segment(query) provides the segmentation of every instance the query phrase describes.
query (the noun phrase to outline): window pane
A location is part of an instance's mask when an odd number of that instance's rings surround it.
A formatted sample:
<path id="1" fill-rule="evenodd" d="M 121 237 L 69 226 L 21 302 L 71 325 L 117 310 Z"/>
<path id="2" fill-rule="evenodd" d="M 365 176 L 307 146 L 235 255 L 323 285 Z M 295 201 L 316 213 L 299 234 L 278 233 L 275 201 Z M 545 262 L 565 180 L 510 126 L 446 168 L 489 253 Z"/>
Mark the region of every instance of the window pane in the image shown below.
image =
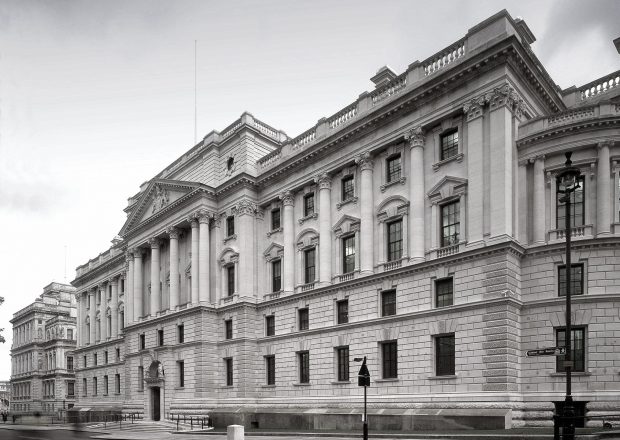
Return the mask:
<path id="1" fill-rule="evenodd" d="M 448 278 L 446 279 L 436 281 L 436 307 L 442 307 L 449 306 L 453 304 L 453 278 Z"/>
<path id="2" fill-rule="evenodd" d="M 571 329 L 571 355 L 574 365 L 571 371 L 581 372 L 585 372 L 585 328 L 581 327 Z M 556 332 L 557 347 L 566 347 L 566 329 L 558 329 Z M 565 372 L 563 361 L 565 360 L 565 356 L 556 356 L 556 372 Z"/>
<path id="3" fill-rule="evenodd" d="M 305 283 L 311 283 L 315 281 L 315 248 L 305 251 Z"/>
<path id="4" fill-rule="evenodd" d="M 342 179 L 342 201 L 348 200 L 354 197 L 354 185 L 353 176 L 348 176 Z"/>
<path id="5" fill-rule="evenodd" d="M 280 210 L 279 208 L 271 211 L 271 228 L 272 230 L 276 230 L 280 228 L 281 224 L 280 214 Z"/>
<path id="6" fill-rule="evenodd" d="M 382 292 L 382 316 L 390 316 L 396 314 L 396 292 L 394 290 L 390 291 Z"/>
<path id="7" fill-rule="evenodd" d="M 300 383 L 309 383 L 309 352 L 300 352 L 298 355 L 299 359 L 300 377 L 299 379 Z"/>
<path id="8" fill-rule="evenodd" d="M 348 323 L 348 300 L 337 301 L 337 323 L 339 324 Z"/>
<path id="9" fill-rule="evenodd" d="M 338 374 L 337 381 L 349 381 L 349 347 L 342 347 L 337 349 L 338 370 Z"/>
<path id="10" fill-rule="evenodd" d="M 397 341 L 387 342 L 382 343 L 382 353 L 383 375 L 383 379 L 390 378 L 397 378 Z"/>
<path id="11" fill-rule="evenodd" d="M 445 160 L 458 154 L 458 131 L 454 131 L 449 133 L 444 134 L 441 138 L 441 160 Z"/>
<path id="12" fill-rule="evenodd" d="M 571 264 L 571 295 L 583 295 L 583 264 L 578 263 L 576 264 Z M 558 266 L 558 292 L 559 296 L 566 296 L 566 266 Z"/>
<path id="13" fill-rule="evenodd" d="M 343 239 L 343 273 L 349 273 L 355 271 L 355 236 L 351 236 Z"/>
<path id="14" fill-rule="evenodd" d="M 232 386 L 233 384 L 233 359 L 231 358 L 227 358 L 226 360 L 225 358 L 226 370 L 226 385 L 228 386 Z"/>
<path id="15" fill-rule="evenodd" d="M 281 290 L 281 260 L 277 260 L 272 263 L 272 292 L 277 292 Z"/>
<path id="16" fill-rule="evenodd" d="M 401 176 L 401 156 L 397 155 L 387 160 L 387 183 L 393 182 L 399 180 Z"/>
<path id="17" fill-rule="evenodd" d="M 231 236 L 235 234 L 234 221 L 234 216 L 230 216 L 228 217 L 227 218 L 227 236 Z"/>
<path id="18" fill-rule="evenodd" d="M 579 188 L 572 192 L 570 197 L 571 205 L 571 211 L 570 226 L 584 226 L 585 210 L 584 195 L 585 177 L 581 176 L 579 180 L 580 184 Z M 556 197 L 556 229 L 564 229 L 566 218 L 565 203 L 560 201 L 563 196 L 563 194 L 558 191 Z"/>
<path id="19" fill-rule="evenodd" d="M 228 339 L 232 339 L 233 335 L 231 334 L 233 333 L 232 328 L 232 320 L 226 320 L 225 323 L 225 338 Z"/>
<path id="20" fill-rule="evenodd" d="M 388 261 L 392 261 L 399 260 L 402 256 L 403 243 L 402 242 L 402 220 L 399 220 L 388 224 Z"/>
<path id="21" fill-rule="evenodd" d="M 458 200 L 456 201 L 441 207 L 442 228 L 441 247 L 450 246 L 458 243 L 459 241 L 460 220 L 459 211 L 460 209 Z"/>
<path id="22" fill-rule="evenodd" d="M 271 336 L 275 335 L 275 317 L 273 316 L 267 316 L 266 319 L 266 334 L 267 336 Z"/>
<path id="23" fill-rule="evenodd" d="M 314 194 L 307 194 L 304 198 L 304 216 L 308 216 L 314 214 Z"/>
<path id="24" fill-rule="evenodd" d="M 304 309 L 299 309 L 298 314 L 299 312 L 299 330 L 307 330 L 309 327 L 309 310 L 306 308 L 302 308 Z"/>
<path id="25" fill-rule="evenodd" d="M 455 375 L 455 340 L 454 335 L 447 335 L 447 336 L 436 337 L 436 376 L 449 375 Z"/>
<path id="26" fill-rule="evenodd" d="M 232 296 L 235 292 L 235 267 L 230 265 L 227 269 L 227 275 L 228 281 L 227 279 L 228 289 L 228 296 Z"/>
<path id="27" fill-rule="evenodd" d="M 272 356 L 267 356 L 265 357 L 266 367 L 267 385 L 275 385 L 275 356 L 271 355 Z"/>

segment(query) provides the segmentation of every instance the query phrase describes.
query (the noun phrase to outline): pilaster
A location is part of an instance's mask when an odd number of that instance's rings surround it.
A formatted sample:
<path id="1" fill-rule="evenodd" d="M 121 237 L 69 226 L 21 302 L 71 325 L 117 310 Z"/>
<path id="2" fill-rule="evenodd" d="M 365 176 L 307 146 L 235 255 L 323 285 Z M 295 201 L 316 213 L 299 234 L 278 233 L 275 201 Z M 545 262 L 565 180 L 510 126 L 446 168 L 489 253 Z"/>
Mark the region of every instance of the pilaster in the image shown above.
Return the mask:
<path id="1" fill-rule="evenodd" d="M 360 181 L 361 213 L 360 218 L 361 250 L 361 266 L 360 273 L 365 276 L 374 272 L 374 247 L 373 216 L 373 161 L 370 152 L 365 152 L 356 158 L 356 162 L 360 169 Z"/>
<path id="2" fill-rule="evenodd" d="M 283 206 L 283 236 L 284 245 L 282 263 L 283 291 L 288 294 L 293 293 L 295 280 L 295 247 L 294 243 L 295 239 L 294 234 L 294 196 L 290 190 L 280 195 Z"/>
<path id="3" fill-rule="evenodd" d="M 331 177 L 325 173 L 316 178 L 319 188 L 319 225 L 320 247 L 319 270 L 319 281 L 321 286 L 331 284 L 332 276 L 332 251 L 331 216 Z"/>
<path id="4" fill-rule="evenodd" d="M 410 172 L 409 183 L 411 209 L 409 217 L 410 219 L 410 231 L 411 235 L 410 246 L 411 254 L 410 258 L 412 262 L 421 262 L 425 260 L 425 216 L 424 151 L 424 144 L 425 140 L 423 130 L 419 127 L 410 131 L 406 137 L 410 148 Z"/>

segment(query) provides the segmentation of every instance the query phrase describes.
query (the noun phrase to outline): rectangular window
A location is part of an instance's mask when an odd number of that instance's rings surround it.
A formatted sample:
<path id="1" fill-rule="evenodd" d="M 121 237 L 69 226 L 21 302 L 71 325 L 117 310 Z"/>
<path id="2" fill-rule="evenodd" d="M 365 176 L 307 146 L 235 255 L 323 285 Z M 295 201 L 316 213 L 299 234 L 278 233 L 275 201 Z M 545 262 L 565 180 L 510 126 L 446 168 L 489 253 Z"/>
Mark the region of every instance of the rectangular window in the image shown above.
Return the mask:
<path id="1" fill-rule="evenodd" d="M 275 385 L 275 357 L 274 355 L 265 356 L 266 379 L 266 384 L 269 385 Z"/>
<path id="2" fill-rule="evenodd" d="M 340 300 L 342 301 L 337 301 L 336 305 L 337 307 L 337 323 L 340 324 L 348 323 L 348 300 Z"/>
<path id="3" fill-rule="evenodd" d="M 310 329 L 309 328 L 309 309 L 307 308 L 302 308 L 298 310 L 298 314 L 299 330 L 301 331 Z"/>
<path id="4" fill-rule="evenodd" d="M 88 365 L 87 364 L 87 357 L 85 354 L 83 357 L 83 366 L 85 369 Z"/>
<path id="5" fill-rule="evenodd" d="M 180 387 L 184 387 L 184 361 L 177 361 L 178 379 L 178 386 Z"/>
<path id="6" fill-rule="evenodd" d="M 83 386 L 82 384 L 83 390 L 83 396 L 87 396 L 87 378 L 83 378 L 82 383 L 83 381 Z"/>
<path id="7" fill-rule="evenodd" d="M 349 346 L 345 347 L 340 347 L 336 349 L 337 361 L 337 381 L 349 381 Z"/>
<path id="8" fill-rule="evenodd" d="M 74 367 L 73 361 L 73 357 L 72 356 L 68 356 L 67 359 L 67 370 L 72 371 L 73 371 Z"/>
<path id="9" fill-rule="evenodd" d="M 402 228 L 402 220 L 398 220 L 387 224 L 388 234 L 388 261 L 400 260 L 402 256 L 403 245 Z"/>
<path id="10" fill-rule="evenodd" d="M 345 201 L 354 198 L 354 175 L 350 175 L 345 177 L 341 180 L 342 192 L 341 196 L 343 201 Z"/>
<path id="11" fill-rule="evenodd" d="M 390 316 L 396 314 L 396 290 L 390 290 L 381 292 L 381 310 L 382 316 Z"/>
<path id="12" fill-rule="evenodd" d="M 442 247 L 454 245 L 459 243 L 460 217 L 460 205 L 459 200 L 451 203 L 441 206 L 441 229 L 442 233 L 441 238 L 441 245 Z"/>
<path id="13" fill-rule="evenodd" d="M 309 367 L 309 351 L 303 351 L 298 353 L 299 371 L 299 383 L 310 383 L 309 374 L 310 372 Z"/>
<path id="14" fill-rule="evenodd" d="M 269 315 L 271 316 L 266 316 L 265 320 L 266 336 L 274 336 L 275 334 L 275 316 L 273 315 Z"/>
<path id="15" fill-rule="evenodd" d="M 106 375 L 104 375 L 104 395 L 108 395 L 109 386 L 108 381 L 108 376 Z"/>
<path id="16" fill-rule="evenodd" d="M 120 362 L 121 358 L 120 352 L 120 348 L 116 348 L 116 361 L 119 362 Z"/>
<path id="17" fill-rule="evenodd" d="M 184 324 L 180 324 L 177 326 L 178 342 L 179 344 L 184 343 Z"/>
<path id="18" fill-rule="evenodd" d="M 397 359 L 397 341 L 389 341 L 381 343 L 382 363 L 382 378 L 387 379 L 398 378 Z"/>
<path id="19" fill-rule="evenodd" d="M 310 193 L 305 195 L 303 201 L 304 213 L 304 217 L 310 216 L 310 215 L 314 214 L 315 210 L 314 203 L 314 193 Z"/>
<path id="20" fill-rule="evenodd" d="M 140 350 L 144 350 L 145 348 L 145 334 L 143 333 L 139 335 L 139 348 Z"/>
<path id="21" fill-rule="evenodd" d="M 387 159 L 387 183 L 395 182 L 401 178 L 401 158 L 400 154 L 391 157 Z"/>
<path id="22" fill-rule="evenodd" d="M 570 283 L 571 287 L 571 295 L 581 295 L 584 293 L 583 288 L 584 280 L 583 267 L 584 267 L 583 263 L 577 263 L 575 264 L 571 264 L 571 274 L 570 272 L 571 279 Z M 566 290 L 567 286 L 566 279 L 566 265 L 558 266 L 558 292 L 559 296 L 566 296 Z"/>
<path id="23" fill-rule="evenodd" d="M 228 358 L 224 359 L 225 363 L 226 377 L 226 386 L 233 386 L 233 359 L 231 358 Z"/>
<path id="24" fill-rule="evenodd" d="M 234 295 L 235 291 L 235 265 L 231 265 L 227 267 L 227 290 L 228 296 L 230 296 Z"/>
<path id="25" fill-rule="evenodd" d="M 121 293 L 124 293 L 125 291 L 125 280 L 121 278 L 120 281 L 120 289 Z"/>
<path id="26" fill-rule="evenodd" d="M 313 283 L 315 280 L 315 248 L 305 250 L 304 255 L 304 261 L 305 265 L 304 270 L 304 281 L 307 285 L 307 283 Z"/>
<path id="27" fill-rule="evenodd" d="M 67 339 L 69 340 L 73 340 L 73 329 L 67 329 Z"/>
<path id="28" fill-rule="evenodd" d="M 277 292 L 281 290 L 281 260 L 277 260 L 272 262 L 272 292 Z"/>
<path id="29" fill-rule="evenodd" d="M 571 228 L 577 226 L 583 226 L 585 223 L 585 205 L 584 200 L 585 188 L 585 176 L 581 176 L 579 179 L 579 187 L 570 194 L 571 208 L 571 213 L 570 224 Z M 565 209 L 565 203 L 559 200 L 565 195 L 558 191 L 556 195 L 556 229 L 564 229 L 566 220 Z"/>
<path id="30" fill-rule="evenodd" d="M 115 392 L 116 394 L 120 394 L 120 374 L 116 373 L 118 374 L 115 374 Z"/>
<path id="31" fill-rule="evenodd" d="M 67 396 L 69 397 L 73 397 L 75 394 L 75 386 L 74 382 L 67 382 Z"/>
<path id="32" fill-rule="evenodd" d="M 280 208 L 276 208 L 276 209 L 271 210 L 271 229 L 272 231 L 280 229 L 281 225 L 281 217 L 280 212 L 281 214 Z"/>
<path id="33" fill-rule="evenodd" d="M 458 144 L 459 140 L 458 129 L 445 133 L 441 137 L 441 160 L 445 160 L 454 156 L 458 155 Z"/>
<path id="34" fill-rule="evenodd" d="M 225 339 L 231 339 L 233 338 L 233 334 L 232 319 L 230 319 L 224 321 L 225 325 Z"/>
<path id="35" fill-rule="evenodd" d="M 235 234 L 234 216 L 228 216 L 226 220 L 226 229 L 227 237 L 229 237 Z"/>
<path id="36" fill-rule="evenodd" d="M 453 278 L 451 277 L 435 281 L 435 287 L 436 297 L 435 299 L 436 307 L 444 307 L 453 305 Z"/>
<path id="37" fill-rule="evenodd" d="M 93 380 L 93 396 L 96 396 L 98 392 L 98 388 L 97 377 L 94 377 Z"/>
<path id="38" fill-rule="evenodd" d="M 586 331 L 585 327 L 573 327 L 571 330 L 571 357 L 574 364 L 571 371 L 580 372 L 585 372 L 585 357 L 586 341 L 585 339 Z M 558 347 L 566 347 L 566 331 L 563 327 L 562 329 L 556 329 L 556 339 Z M 556 372 L 565 372 L 564 365 L 565 356 L 556 356 Z"/>
<path id="39" fill-rule="evenodd" d="M 94 364 L 96 367 L 98 364 L 98 355 L 96 352 L 93 356 Z"/>
<path id="40" fill-rule="evenodd" d="M 449 335 L 439 336 L 435 337 L 436 363 L 436 376 L 455 375 L 455 337 L 453 333 Z"/>
<path id="41" fill-rule="evenodd" d="M 139 391 L 143 391 L 144 389 L 144 368 L 143 366 L 139 366 L 138 369 L 138 389 Z"/>
<path id="42" fill-rule="evenodd" d="M 355 271 L 355 237 L 354 235 L 342 239 L 343 253 L 343 273 L 349 273 Z"/>
<path id="43" fill-rule="evenodd" d="M 109 363 L 108 351 L 106 351 L 108 350 L 104 351 L 104 363 L 107 364 Z"/>
<path id="44" fill-rule="evenodd" d="M 157 329 L 157 334 L 158 346 L 163 346 L 164 344 L 164 331 L 163 329 L 159 329 L 158 331 Z"/>

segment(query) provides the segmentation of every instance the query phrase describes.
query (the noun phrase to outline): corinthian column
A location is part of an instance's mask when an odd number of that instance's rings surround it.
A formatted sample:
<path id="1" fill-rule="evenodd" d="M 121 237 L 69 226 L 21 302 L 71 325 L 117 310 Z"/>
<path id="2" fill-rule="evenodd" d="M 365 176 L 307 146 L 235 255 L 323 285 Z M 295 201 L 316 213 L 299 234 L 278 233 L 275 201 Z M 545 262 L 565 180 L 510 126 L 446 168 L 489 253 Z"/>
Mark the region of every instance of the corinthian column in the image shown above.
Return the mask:
<path id="1" fill-rule="evenodd" d="M 363 152 L 355 161 L 360 166 L 361 177 L 360 179 L 361 183 L 360 194 L 361 200 L 360 237 L 361 247 L 360 253 L 361 261 L 361 274 L 370 274 L 374 272 L 374 246 L 373 215 L 373 163 L 372 158 L 369 152 Z"/>
<path id="2" fill-rule="evenodd" d="M 533 182 L 534 186 L 533 197 L 533 240 L 534 244 L 541 244 L 545 243 L 546 226 L 545 215 L 545 181 L 544 166 L 545 156 L 539 156 L 534 159 L 534 173 Z"/>
<path id="3" fill-rule="evenodd" d="M 133 292 L 134 302 L 133 300 L 134 310 L 133 321 L 136 322 L 144 315 L 143 302 L 143 253 L 142 249 L 138 248 L 134 250 L 134 285 Z"/>
<path id="4" fill-rule="evenodd" d="M 153 238 L 148 241 L 151 247 L 151 269 L 150 273 L 151 277 L 150 315 L 154 318 L 161 309 L 160 273 L 160 250 L 161 240 L 158 238 Z"/>
<path id="5" fill-rule="evenodd" d="M 89 317 L 90 323 L 89 342 L 91 345 L 95 344 L 96 338 L 96 296 L 95 298 L 96 290 L 92 289 L 88 292 L 89 304 Z"/>
<path id="6" fill-rule="evenodd" d="M 484 159 L 484 150 L 483 146 L 484 136 L 483 117 L 484 107 L 486 103 L 484 97 L 478 97 L 465 104 L 463 110 L 467 117 L 467 150 L 468 154 L 467 165 L 468 192 L 467 199 L 467 212 L 466 217 L 468 221 L 468 227 L 467 236 L 468 246 L 475 246 L 480 244 L 483 239 L 484 215 L 485 215 L 483 202 L 484 196 L 484 175 L 483 171 Z M 461 241 L 466 237 L 460 237 Z M 461 215 L 465 216 L 464 211 Z"/>
<path id="7" fill-rule="evenodd" d="M 83 301 L 81 298 L 81 293 L 76 293 L 75 298 L 76 296 L 77 319 L 77 329 L 76 327 L 77 335 L 77 346 L 79 347 L 83 345 L 83 328 L 84 316 L 82 306 L 83 308 Z"/>
<path id="8" fill-rule="evenodd" d="M 610 234 L 611 230 L 611 211 L 610 209 L 613 204 L 610 194 L 611 187 L 610 182 L 610 148 L 613 144 L 612 140 L 598 143 L 597 185 L 597 236 Z"/>
<path id="9" fill-rule="evenodd" d="M 191 231 L 191 304 L 198 304 L 199 296 L 199 225 L 198 220 L 194 217 L 190 217 Z"/>
<path id="10" fill-rule="evenodd" d="M 294 234 L 294 195 L 289 191 L 281 195 L 280 198 L 283 203 L 283 225 L 284 245 L 282 263 L 283 287 L 283 291 L 286 293 L 291 293 L 294 291 L 295 269 L 295 257 Z"/>
<path id="11" fill-rule="evenodd" d="M 331 226 L 331 177 L 327 174 L 323 174 L 317 178 L 319 189 L 319 232 L 320 242 L 319 277 L 320 285 L 324 285 L 331 284 L 332 278 L 332 249 Z"/>
<path id="12" fill-rule="evenodd" d="M 118 338 L 118 291 L 119 277 L 110 278 L 109 282 L 112 286 L 112 290 L 111 307 L 110 305 L 111 313 L 111 319 L 110 338 Z"/>
<path id="13" fill-rule="evenodd" d="M 106 315 L 107 307 L 107 287 L 105 283 L 103 283 L 99 286 L 100 296 L 100 341 L 102 342 L 107 339 L 107 313 Z"/>
<path id="14" fill-rule="evenodd" d="M 255 242 L 254 223 L 257 210 L 256 205 L 251 201 L 246 199 L 239 202 L 236 208 L 237 215 L 239 222 L 239 262 L 236 268 L 236 276 L 238 275 L 237 293 L 241 296 L 247 296 L 251 297 L 256 296 L 255 267 L 256 262 L 255 247 Z"/>
<path id="15" fill-rule="evenodd" d="M 200 211 L 198 215 L 199 227 L 199 237 L 198 266 L 199 278 L 198 282 L 199 288 L 199 299 L 200 303 L 205 303 L 209 301 L 209 238 L 209 225 L 210 215 L 205 211 Z"/>
<path id="16" fill-rule="evenodd" d="M 125 309 L 124 320 L 125 318 L 124 326 L 126 327 L 131 324 L 134 320 L 134 261 L 133 250 L 129 250 L 126 254 L 127 270 L 127 275 L 125 285 L 125 291 L 124 296 L 125 306 L 124 304 Z"/>
<path id="17" fill-rule="evenodd" d="M 167 232 L 169 236 L 170 246 L 170 290 L 169 307 L 171 311 L 175 311 L 179 304 L 180 300 L 179 277 L 179 242 L 178 244 L 179 233 L 178 229 L 172 227 L 167 229 Z"/>
<path id="18" fill-rule="evenodd" d="M 424 138 L 422 129 L 418 127 L 410 132 L 407 137 L 410 148 L 410 198 L 411 204 L 410 215 L 410 219 L 411 241 L 410 239 L 411 259 L 414 262 L 420 262 L 425 260 L 425 195 L 424 172 Z"/>

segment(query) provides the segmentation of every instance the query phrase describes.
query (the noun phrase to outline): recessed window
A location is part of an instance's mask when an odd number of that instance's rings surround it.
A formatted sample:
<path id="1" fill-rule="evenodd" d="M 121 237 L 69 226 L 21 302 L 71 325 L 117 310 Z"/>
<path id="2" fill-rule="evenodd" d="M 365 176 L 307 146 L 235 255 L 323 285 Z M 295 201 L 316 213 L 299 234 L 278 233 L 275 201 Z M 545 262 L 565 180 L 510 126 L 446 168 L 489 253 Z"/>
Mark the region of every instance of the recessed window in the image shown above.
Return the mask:
<path id="1" fill-rule="evenodd" d="M 455 338 L 454 334 L 449 334 L 435 337 L 436 363 L 436 376 L 455 375 Z"/>
<path id="2" fill-rule="evenodd" d="M 177 361 L 178 381 L 178 386 L 180 387 L 184 387 L 184 378 L 185 374 L 184 369 L 184 361 Z"/>
<path id="3" fill-rule="evenodd" d="M 227 237 L 229 237 L 235 234 L 235 229 L 234 216 L 228 216 L 226 220 L 226 227 Z"/>
<path id="4" fill-rule="evenodd" d="M 120 374 L 116 373 L 118 374 L 115 374 L 115 392 L 116 394 L 120 394 Z"/>
<path id="5" fill-rule="evenodd" d="M 75 386 L 74 382 L 67 382 L 67 396 L 72 397 L 75 395 Z"/>
<path id="6" fill-rule="evenodd" d="M 87 364 L 87 357 L 85 354 L 83 357 L 83 366 L 85 369 L 88 365 Z"/>
<path id="7" fill-rule="evenodd" d="M 145 334 L 143 333 L 139 335 L 139 348 L 140 350 L 144 350 L 145 348 Z"/>
<path id="8" fill-rule="evenodd" d="M 96 396 L 98 392 L 98 381 L 97 377 L 94 377 L 93 380 L 93 396 Z"/>
<path id="9" fill-rule="evenodd" d="M 348 300 L 344 299 L 346 300 L 337 301 L 336 303 L 337 311 L 337 323 L 340 324 L 348 323 L 349 322 L 348 317 Z"/>
<path id="10" fill-rule="evenodd" d="M 93 356 L 94 364 L 96 367 L 98 364 L 98 355 L 96 352 Z"/>
<path id="11" fill-rule="evenodd" d="M 571 357 L 573 361 L 573 366 L 572 371 L 579 372 L 585 372 L 585 360 L 586 338 L 585 340 L 586 331 L 585 327 L 573 327 L 571 330 Z M 556 339 L 558 347 L 566 347 L 566 329 L 556 329 Z M 565 356 L 556 356 L 556 372 L 565 372 L 564 364 Z"/>
<path id="12" fill-rule="evenodd" d="M 390 316 L 396 314 L 396 290 L 389 290 L 381 292 L 381 308 L 382 316 Z"/>
<path id="13" fill-rule="evenodd" d="M 83 378 L 82 383 L 83 381 L 83 396 L 87 396 L 87 378 Z"/>
<path id="14" fill-rule="evenodd" d="M 381 348 L 382 360 L 382 379 L 387 379 L 398 378 L 397 341 L 387 341 L 380 344 Z"/>
<path id="15" fill-rule="evenodd" d="M 401 178 L 401 155 L 397 154 L 388 158 L 386 163 L 387 169 L 387 183 L 395 182 Z"/>
<path id="16" fill-rule="evenodd" d="M 120 352 L 120 348 L 117 348 L 115 349 L 116 353 L 116 362 L 120 362 L 121 358 Z"/>
<path id="17" fill-rule="evenodd" d="M 349 273 L 355 271 L 355 236 L 353 235 L 342 239 L 343 253 L 343 273 Z"/>
<path id="18" fill-rule="evenodd" d="M 577 226 L 583 226 L 585 223 L 585 205 L 584 201 L 585 187 L 585 176 L 580 176 L 578 180 L 579 182 L 579 187 L 574 191 L 570 193 L 571 211 L 570 224 L 571 228 Z M 565 209 L 565 203 L 559 200 L 565 195 L 558 191 L 556 195 L 556 225 L 557 229 L 564 229 L 566 220 Z"/>
<path id="19" fill-rule="evenodd" d="M 304 213 L 304 217 L 312 215 L 315 211 L 314 200 L 314 193 L 309 193 L 304 196 L 303 201 Z"/>
<path id="20" fill-rule="evenodd" d="M 281 226 L 281 212 L 280 208 L 276 208 L 276 209 L 271 210 L 271 231 L 276 230 L 280 228 Z"/>
<path id="21" fill-rule="evenodd" d="M 73 340 L 73 329 L 67 329 L 67 339 L 69 340 Z"/>
<path id="22" fill-rule="evenodd" d="M 336 348 L 337 366 L 337 381 L 349 381 L 349 347 L 347 346 L 345 347 L 340 347 Z"/>
<path id="23" fill-rule="evenodd" d="M 158 346 L 163 346 L 164 344 L 164 331 L 163 329 L 159 329 L 158 331 L 157 329 L 157 334 Z"/>
<path id="24" fill-rule="evenodd" d="M 232 156 L 227 159 L 227 170 L 230 171 L 231 171 L 234 165 L 234 159 Z"/>
<path id="25" fill-rule="evenodd" d="M 225 339 L 232 339 L 233 337 L 233 332 L 232 319 L 230 319 L 224 321 L 225 327 Z"/>
<path id="26" fill-rule="evenodd" d="M 571 290 L 571 295 L 581 295 L 585 292 L 583 291 L 584 277 L 584 267 L 583 263 L 577 263 L 575 264 L 571 264 L 570 282 Z M 558 266 L 558 292 L 559 296 L 566 296 L 566 290 L 567 286 L 566 279 L 566 265 Z"/>
<path id="27" fill-rule="evenodd" d="M 266 316 L 265 320 L 266 336 L 274 336 L 275 334 L 275 316 L 273 315 L 269 315 L 271 316 Z"/>
<path id="28" fill-rule="evenodd" d="M 315 248 L 311 248 L 304 252 L 304 281 L 307 285 L 307 283 L 313 283 L 315 280 Z"/>
<path id="29" fill-rule="evenodd" d="M 104 375 L 104 395 L 108 395 L 109 388 L 108 377 L 107 375 Z"/>
<path id="30" fill-rule="evenodd" d="M 442 247 L 454 245 L 459 243 L 460 217 L 460 205 L 459 201 L 456 201 L 442 206 L 441 209 L 441 229 L 442 233 L 441 238 L 441 245 Z"/>
<path id="31" fill-rule="evenodd" d="M 307 308 L 301 308 L 298 310 L 298 314 L 299 330 L 301 331 L 310 329 L 309 328 L 309 309 Z"/>
<path id="32" fill-rule="evenodd" d="M 178 342 L 179 343 L 184 343 L 184 324 L 180 324 L 177 326 Z"/>
<path id="33" fill-rule="evenodd" d="M 231 265 L 227 267 L 227 292 L 229 297 L 234 295 L 235 291 L 235 265 Z"/>
<path id="34" fill-rule="evenodd" d="M 458 153 L 458 144 L 459 140 L 458 129 L 449 131 L 441 136 L 441 160 L 445 160 L 457 155 Z"/>
<path id="35" fill-rule="evenodd" d="M 138 389 L 139 391 L 143 391 L 144 389 L 144 368 L 143 366 L 139 366 L 138 369 Z"/>
<path id="36" fill-rule="evenodd" d="M 453 278 L 449 277 L 435 281 L 436 302 L 436 307 L 444 307 L 453 305 Z"/>
<path id="37" fill-rule="evenodd" d="M 298 359 L 299 371 L 299 383 L 305 384 L 310 382 L 309 375 L 310 371 L 309 366 L 309 351 L 302 351 L 297 354 Z"/>
<path id="38" fill-rule="evenodd" d="M 109 363 L 108 351 L 106 351 L 108 350 L 104 351 L 104 363 L 107 364 Z"/>
<path id="39" fill-rule="evenodd" d="M 268 385 L 275 385 L 275 357 L 274 355 L 265 356 L 266 381 L 267 386 Z"/>
<path id="40" fill-rule="evenodd" d="M 72 371 L 74 370 L 73 356 L 67 356 L 67 363 L 66 361 L 67 366 L 67 370 Z"/>
<path id="41" fill-rule="evenodd" d="M 402 224 L 402 220 L 396 220 L 398 221 L 391 222 L 387 224 L 388 234 L 388 241 L 387 245 L 388 251 L 388 261 L 393 261 L 400 260 L 402 256 L 403 246 Z"/>
<path id="42" fill-rule="evenodd" d="M 233 386 L 233 359 L 231 358 L 228 358 L 224 359 L 225 364 L 226 378 L 226 386 Z"/>
<path id="43" fill-rule="evenodd" d="M 281 260 L 277 260 L 272 262 L 272 292 L 277 292 L 281 290 Z"/>
<path id="44" fill-rule="evenodd" d="M 354 175 L 350 175 L 345 177 L 341 181 L 341 200 L 344 201 L 354 198 Z"/>

